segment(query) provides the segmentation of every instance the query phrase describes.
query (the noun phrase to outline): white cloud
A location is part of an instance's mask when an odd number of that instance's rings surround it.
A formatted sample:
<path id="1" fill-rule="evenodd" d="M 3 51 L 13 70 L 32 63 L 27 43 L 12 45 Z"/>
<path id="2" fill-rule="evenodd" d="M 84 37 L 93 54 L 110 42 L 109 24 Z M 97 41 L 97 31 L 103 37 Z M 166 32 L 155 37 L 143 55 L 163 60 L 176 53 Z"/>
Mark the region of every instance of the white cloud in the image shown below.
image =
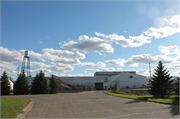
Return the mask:
<path id="1" fill-rule="evenodd" d="M 159 49 L 161 52 L 162 53 L 166 55 L 174 54 L 178 54 L 176 55 L 180 54 L 180 47 L 176 45 L 172 45 L 174 46 L 160 46 Z"/>
<path id="2" fill-rule="evenodd" d="M 81 53 L 78 51 L 75 52 L 75 53 L 71 51 L 65 50 L 56 50 L 52 48 L 46 48 L 41 50 L 44 52 L 48 52 L 61 56 L 69 58 L 74 58 L 81 59 L 85 59 L 85 54 Z"/>
<path id="3" fill-rule="evenodd" d="M 108 68 L 102 68 L 101 71 L 115 71 L 115 68 L 110 67 Z"/>
<path id="4" fill-rule="evenodd" d="M 179 70 L 180 71 L 180 64 L 172 64 L 174 65 L 170 65 L 167 67 L 169 71 L 178 71 Z M 179 72 L 179 73 L 180 73 L 180 72 Z"/>
<path id="5" fill-rule="evenodd" d="M 56 61 L 59 60 L 60 57 L 56 56 L 58 55 L 53 55 L 48 52 L 44 52 L 46 53 L 42 54 L 42 57 L 46 59 L 48 59 L 52 61 Z"/>
<path id="6" fill-rule="evenodd" d="M 80 60 L 78 59 L 70 59 L 64 58 L 60 58 L 56 61 L 60 63 L 67 64 L 76 65 L 81 64 Z"/>
<path id="7" fill-rule="evenodd" d="M 97 67 L 101 68 L 106 66 L 106 64 L 104 63 L 99 61 L 96 65 Z"/>
<path id="8" fill-rule="evenodd" d="M 85 70 L 86 74 L 88 72 L 96 72 L 100 70 L 98 69 L 87 69 Z"/>
<path id="9" fill-rule="evenodd" d="M 135 72 L 138 74 L 149 76 L 149 70 L 145 69 L 139 69 L 139 70 Z"/>
<path id="10" fill-rule="evenodd" d="M 28 54 L 30 58 L 33 57 L 31 58 L 36 58 L 44 62 L 45 62 L 45 59 L 44 59 L 42 54 L 34 52 L 35 51 L 28 51 Z M 20 50 L 21 55 L 25 56 L 23 55 L 25 55 L 25 51 L 27 50 Z"/>
<path id="11" fill-rule="evenodd" d="M 47 36 L 45 37 L 49 39 L 50 37 L 51 36 Z"/>
<path id="12" fill-rule="evenodd" d="M 171 63 L 173 63 L 174 59 L 170 57 L 163 55 L 158 55 L 154 56 L 154 57 L 149 54 L 143 54 L 141 55 L 134 55 L 126 61 L 126 64 L 132 65 L 136 65 L 136 67 L 139 63 L 144 64 L 148 64 L 150 62 L 152 64 L 156 64 L 160 61 L 161 61 L 166 64 Z"/>
<path id="13" fill-rule="evenodd" d="M 48 68 L 52 66 L 50 65 L 44 64 L 43 62 L 30 62 L 30 66 L 33 67 L 46 68 Z"/>
<path id="14" fill-rule="evenodd" d="M 92 62 L 82 62 L 81 65 L 83 66 L 87 66 L 94 67 L 96 65 Z"/>
<path id="15" fill-rule="evenodd" d="M 95 32 L 96 37 L 97 36 L 100 36 L 105 37 L 105 34 L 102 34 L 98 32 Z"/>
<path id="16" fill-rule="evenodd" d="M 122 68 L 117 68 L 117 70 L 122 70 Z"/>
<path id="17" fill-rule="evenodd" d="M 112 53 L 114 52 L 114 48 L 112 47 L 112 43 L 115 42 L 115 43 L 120 45 L 123 47 L 138 47 L 143 45 L 144 44 L 151 43 L 151 39 L 154 37 L 155 38 L 161 38 L 170 36 L 179 32 L 180 32 L 180 15 L 175 15 L 170 19 L 165 19 L 162 17 L 157 17 L 159 13 L 158 14 L 158 9 L 154 7 L 149 9 L 148 13 L 153 19 L 155 15 L 155 19 L 154 22 L 156 25 L 164 26 L 158 28 L 150 27 L 149 29 L 138 36 L 129 36 L 129 38 L 125 38 L 123 35 L 111 34 L 107 35 L 97 32 L 95 32 L 95 33 L 97 37 L 90 37 L 86 35 L 79 36 L 78 41 L 75 41 L 71 40 L 68 42 L 64 42 L 64 44 L 62 44 L 61 48 L 75 50 L 80 50 L 86 53 L 91 52 L 99 52 L 97 53 L 104 52 Z M 98 38 L 101 37 L 103 38 Z"/>
<path id="18" fill-rule="evenodd" d="M 17 69 L 17 66 L 15 66 L 12 64 L 6 64 L 0 63 L 0 71 L 2 71 L 13 70 Z"/>
<path id="19" fill-rule="evenodd" d="M 180 32 L 180 15 L 176 15 L 174 16 L 170 19 L 164 19 L 166 22 L 166 26 L 157 28 L 152 27 L 147 30 L 148 31 L 143 32 L 144 34 L 151 37 L 160 38 L 167 37 L 177 33 Z"/>
<path id="20" fill-rule="evenodd" d="M 0 61 L 3 61 L 12 63 L 17 62 L 22 62 L 23 58 L 24 57 L 20 54 L 21 53 L 16 50 L 11 50 L 11 52 L 8 48 L 4 48 L 0 46 Z"/>
<path id="21" fill-rule="evenodd" d="M 112 53 L 114 52 L 114 48 L 111 45 L 112 41 L 110 40 L 105 39 L 101 39 L 97 37 L 89 37 L 85 35 L 82 35 L 81 37 L 80 35 L 78 41 L 80 42 L 72 41 L 72 40 L 68 42 L 65 42 L 61 47 L 65 49 L 80 50 L 84 52 L 107 52 Z"/>
<path id="22" fill-rule="evenodd" d="M 112 65 L 124 66 L 125 60 L 120 58 L 116 59 L 108 60 L 104 61 L 107 62 Z"/>
<path id="23" fill-rule="evenodd" d="M 68 64 L 66 64 L 58 63 L 58 64 L 51 66 L 50 70 L 53 72 L 69 72 L 74 70 L 74 67 Z"/>
<path id="24" fill-rule="evenodd" d="M 154 56 L 154 57 L 149 54 L 144 54 L 140 55 L 135 55 L 131 56 L 128 60 L 120 59 L 121 58 L 116 59 L 108 60 L 104 61 L 107 62 L 112 65 L 122 66 L 127 65 L 133 66 L 137 67 L 139 63 L 140 64 L 148 64 L 150 62 L 152 64 L 156 64 L 160 61 L 161 61 L 166 64 L 169 64 L 174 62 L 175 61 L 174 58 L 166 56 L 167 55 L 158 55 Z"/>
<path id="25" fill-rule="evenodd" d="M 81 65 L 84 66 L 95 67 L 96 66 L 100 68 L 105 67 L 107 65 L 105 63 L 98 61 L 100 62 L 96 62 L 98 63 L 96 64 L 92 62 L 82 62 Z"/>
<path id="26" fill-rule="evenodd" d="M 31 67 L 38 67 L 38 70 L 42 69 L 46 71 L 47 73 L 56 72 L 69 72 L 74 70 L 74 67 L 69 64 L 59 63 L 58 63 L 54 65 L 48 65 L 41 62 L 31 62 Z"/>
<path id="27" fill-rule="evenodd" d="M 150 39 L 150 37 L 147 37 L 142 34 L 139 36 L 128 36 L 131 38 L 128 39 L 126 38 L 122 35 L 120 36 L 116 34 L 109 34 L 111 35 L 106 35 L 106 39 L 108 39 L 115 42 L 117 44 L 121 45 L 123 47 L 137 47 L 142 45 L 146 43 L 150 43 L 152 41 L 146 39 Z"/>

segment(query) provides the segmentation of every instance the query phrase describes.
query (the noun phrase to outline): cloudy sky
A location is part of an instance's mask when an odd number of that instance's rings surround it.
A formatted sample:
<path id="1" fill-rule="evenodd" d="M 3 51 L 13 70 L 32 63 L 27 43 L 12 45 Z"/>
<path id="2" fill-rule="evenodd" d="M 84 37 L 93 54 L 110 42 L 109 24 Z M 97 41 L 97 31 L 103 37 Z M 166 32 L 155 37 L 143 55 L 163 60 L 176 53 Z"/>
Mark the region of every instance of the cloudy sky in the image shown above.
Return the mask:
<path id="1" fill-rule="evenodd" d="M 22 68 L 22 62 L 25 50 L 28 50 L 31 62 L 31 75 L 35 76 L 41 68 L 47 76 L 54 74 L 60 76 L 93 76 L 94 72 L 99 71 L 135 71 L 139 74 L 147 76 L 149 75 L 149 67 L 148 63 L 150 62 L 152 71 L 157 65 L 158 61 L 162 61 L 166 67 L 173 76 L 179 76 L 180 70 L 180 4 L 178 0 L 148 1 L 136 1 L 56 1 L 52 2 L 48 1 L 33 1 L 29 2 L 17 1 L 1 1 L 1 33 L 0 56 L 0 74 L 5 71 L 16 80 L 18 67 Z"/>

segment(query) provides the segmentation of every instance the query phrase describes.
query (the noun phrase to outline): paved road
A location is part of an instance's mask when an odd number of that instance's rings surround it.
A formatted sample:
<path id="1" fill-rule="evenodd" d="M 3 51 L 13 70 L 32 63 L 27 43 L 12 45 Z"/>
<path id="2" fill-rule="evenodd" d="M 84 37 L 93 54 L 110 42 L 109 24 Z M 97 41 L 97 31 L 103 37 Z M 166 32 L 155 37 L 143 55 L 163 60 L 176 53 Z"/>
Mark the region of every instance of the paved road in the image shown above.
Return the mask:
<path id="1" fill-rule="evenodd" d="M 39 95 L 13 96 L 11 97 L 16 97 L 29 99 L 33 99 L 35 102 L 34 106 L 31 112 L 26 118 L 179 118 L 179 106 L 175 105 L 171 105 L 155 103 L 151 102 L 140 101 L 132 99 L 121 98 L 107 95 L 103 93 L 100 91 L 84 91 L 86 92 L 74 93 L 70 94 L 48 95 Z"/>

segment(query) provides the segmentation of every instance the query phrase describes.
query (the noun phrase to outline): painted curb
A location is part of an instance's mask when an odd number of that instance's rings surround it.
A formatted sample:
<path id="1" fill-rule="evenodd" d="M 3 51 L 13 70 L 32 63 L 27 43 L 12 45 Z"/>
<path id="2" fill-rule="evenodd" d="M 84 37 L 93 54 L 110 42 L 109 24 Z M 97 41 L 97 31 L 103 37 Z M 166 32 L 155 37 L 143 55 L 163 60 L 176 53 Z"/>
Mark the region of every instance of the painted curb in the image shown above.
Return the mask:
<path id="1" fill-rule="evenodd" d="M 22 118 L 20 119 L 24 119 L 27 115 L 29 115 L 35 103 L 32 99 L 29 99 L 30 101 L 28 105 L 23 109 L 22 113 L 18 114 L 16 118 L 14 119 Z"/>

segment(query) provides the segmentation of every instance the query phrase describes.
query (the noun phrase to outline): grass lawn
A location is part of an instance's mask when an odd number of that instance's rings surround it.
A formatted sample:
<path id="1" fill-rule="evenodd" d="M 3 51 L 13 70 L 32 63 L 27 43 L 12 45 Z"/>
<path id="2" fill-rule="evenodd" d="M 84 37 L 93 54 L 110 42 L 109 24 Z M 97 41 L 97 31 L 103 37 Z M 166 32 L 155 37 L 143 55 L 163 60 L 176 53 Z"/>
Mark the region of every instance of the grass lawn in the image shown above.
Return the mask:
<path id="1" fill-rule="evenodd" d="M 30 93 L 27 95 L 53 95 L 51 94 L 30 94 Z M 70 94 L 71 92 L 67 93 L 55 93 L 58 94 Z M 14 93 L 10 93 L 9 95 L 14 95 Z"/>
<path id="2" fill-rule="evenodd" d="M 138 99 L 148 101 L 158 102 L 163 103 L 172 104 L 179 105 L 179 97 L 177 95 L 173 95 L 169 97 L 171 98 L 155 98 L 151 95 L 135 95 L 121 94 L 116 93 L 108 91 L 103 91 L 103 93 L 104 93 L 115 96 L 127 98 Z"/>
<path id="3" fill-rule="evenodd" d="M 27 99 L 16 98 L 6 97 L 1 97 L 1 118 L 15 118 L 21 111 L 22 113 L 22 111 L 26 106 L 29 102 L 29 100 Z"/>

